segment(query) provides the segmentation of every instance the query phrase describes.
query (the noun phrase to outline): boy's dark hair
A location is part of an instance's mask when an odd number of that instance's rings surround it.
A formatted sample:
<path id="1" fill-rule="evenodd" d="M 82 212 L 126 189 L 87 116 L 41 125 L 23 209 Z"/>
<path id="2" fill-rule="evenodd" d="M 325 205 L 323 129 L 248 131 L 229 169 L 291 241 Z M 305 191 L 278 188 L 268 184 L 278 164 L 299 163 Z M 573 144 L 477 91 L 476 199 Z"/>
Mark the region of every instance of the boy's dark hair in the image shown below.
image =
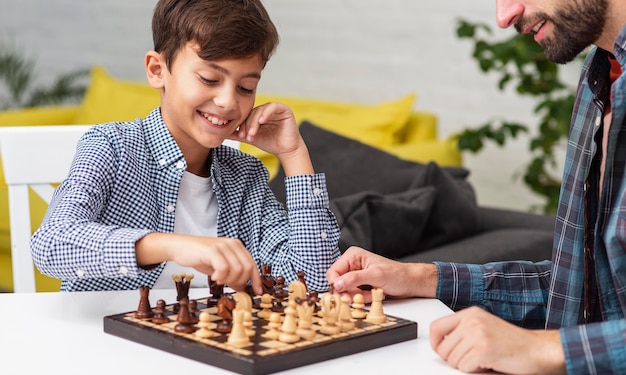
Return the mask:
<path id="1" fill-rule="evenodd" d="M 246 58 L 257 54 L 261 57 L 264 67 L 280 41 L 277 31 L 266 10 L 260 0 L 159 0 L 154 10 L 152 24 L 154 50 L 162 54 L 169 68 L 181 47 L 192 40 L 198 43 L 200 49 L 198 56 L 205 60 L 218 60 L 226 58 Z"/>

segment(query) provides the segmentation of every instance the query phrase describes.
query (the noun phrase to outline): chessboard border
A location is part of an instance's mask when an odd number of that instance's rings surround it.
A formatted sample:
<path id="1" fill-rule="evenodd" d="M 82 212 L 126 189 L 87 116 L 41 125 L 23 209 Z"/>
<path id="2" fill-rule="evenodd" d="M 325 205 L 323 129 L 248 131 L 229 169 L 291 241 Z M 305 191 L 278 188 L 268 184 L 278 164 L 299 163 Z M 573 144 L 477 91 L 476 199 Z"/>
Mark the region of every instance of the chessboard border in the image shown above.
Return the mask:
<path id="1" fill-rule="evenodd" d="M 338 340 L 329 340 L 320 345 L 281 353 L 277 356 L 242 355 L 202 343 L 196 340 L 173 333 L 144 326 L 139 323 L 126 319 L 129 312 L 104 317 L 104 332 L 125 339 L 173 354 L 245 375 L 263 375 L 286 370 L 357 353 L 414 339 L 418 337 L 418 326 L 416 322 L 387 315 L 397 321 L 393 324 L 382 328 L 383 329 L 349 335 Z"/>

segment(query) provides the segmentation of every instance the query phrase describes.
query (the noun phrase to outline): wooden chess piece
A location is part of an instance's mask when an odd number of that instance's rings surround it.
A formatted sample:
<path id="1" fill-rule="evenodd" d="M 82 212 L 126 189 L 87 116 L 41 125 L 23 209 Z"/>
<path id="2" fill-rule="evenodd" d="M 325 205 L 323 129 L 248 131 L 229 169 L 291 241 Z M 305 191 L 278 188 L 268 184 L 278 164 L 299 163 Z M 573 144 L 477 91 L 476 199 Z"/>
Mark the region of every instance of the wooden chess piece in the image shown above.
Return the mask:
<path id="1" fill-rule="evenodd" d="M 369 311 L 366 316 L 365 321 L 376 324 L 381 324 L 386 322 L 386 317 L 383 311 L 382 303 L 383 297 L 383 290 L 379 288 L 371 289 L 372 298 L 372 302 Z"/>
<path id="2" fill-rule="evenodd" d="M 265 264 L 261 266 L 262 270 L 262 281 L 263 293 L 268 293 L 266 294 L 273 295 L 274 293 L 274 286 L 276 282 L 271 273 L 272 271 L 272 265 L 270 264 Z"/>
<path id="3" fill-rule="evenodd" d="M 217 284 L 216 282 L 212 280 L 210 274 L 208 277 L 208 281 L 211 295 L 207 300 L 207 305 L 208 307 L 212 307 L 216 306 L 220 298 L 223 296 L 224 292 L 224 285 Z"/>
<path id="4" fill-rule="evenodd" d="M 210 314 L 206 311 L 202 311 L 199 316 L 199 320 L 198 325 L 200 328 L 194 334 L 201 338 L 208 338 L 212 337 L 217 334 L 211 330 L 215 329 L 216 325 L 215 323 L 211 322 L 211 318 Z"/>
<path id="5" fill-rule="evenodd" d="M 161 299 L 160 299 L 156 301 L 156 306 L 154 310 L 154 315 L 151 320 L 153 324 L 164 324 L 169 322 L 170 320 L 166 315 L 166 304 L 165 300 Z"/>
<path id="6" fill-rule="evenodd" d="M 299 341 L 300 339 L 299 335 L 296 334 L 297 326 L 296 311 L 292 304 L 296 303 L 292 300 L 284 310 L 285 317 L 281 326 L 279 335 L 278 340 L 282 342 L 289 343 L 293 343 Z"/>
<path id="7" fill-rule="evenodd" d="M 289 298 L 293 299 L 297 298 L 301 298 L 302 299 L 306 298 L 307 292 L 306 285 L 300 281 L 296 280 L 290 284 L 288 289 L 290 294 Z"/>
<path id="8" fill-rule="evenodd" d="M 246 329 L 246 333 L 250 336 L 255 335 L 255 331 L 252 328 L 253 324 L 252 319 L 252 314 L 253 302 L 251 297 L 248 293 L 244 292 L 237 292 L 233 294 L 233 296 L 236 302 L 236 308 L 244 310 L 243 317 L 243 324 Z"/>
<path id="9" fill-rule="evenodd" d="M 261 297 L 261 301 L 259 305 L 262 310 L 261 310 L 257 313 L 257 317 L 265 319 L 269 319 L 269 317 L 272 311 L 271 310 L 272 305 L 273 307 L 272 300 L 272 296 L 266 293 L 264 293 Z"/>
<path id="10" fill-rule="evenodd" d="M 311 340 L 316 336 L 316 332 L 313 327 L 314 302 L 308 299 L 304 299 L 296 298 L 295 301 L 297 303 L 296 310 L 298 318 L 298 326 L 296 332 L 299 336 L 305 339 Z"/>
<path id="11" fill-rule="evenodd" d="M 269 329 L 263 336 L 273 340 L 279 339 L 278 338 L 280 334 L 281 318 L 280 314 L 276 312 L 272 312 L 270 315 L 268 325 Z"/>
<path id="12" fill-rule="evenodd" d="M 352 307 L 353 309 L 351 313 L 352 317 L 356 319 L 362 319 L 366 317 L 367 316 L 367 312 L 363 309 L 365 305 L 363 295 L 359 293 L 358 293 L 353 296 Z"/>
<path id="13" fill-rule="evenodd" d="M 350 304 L 351 300 L 348 295 L 342 295 L 340 298 L 341 302 L 340 307 L 339 319 L 339 323 L 342 332 L 347 332 L 355 328 L 355 323 L 352 319 L 351 309 Z"/>
<path id="14" fill-rule="evenodd" d="M 233 319 L 232 330 L 228 336 L 227 343 L 238 348 L 244 347 L 250 344 L 250 340 L 245 328 L 244 323 L 244 313 L 247 311 L 243 308 L 237 307 L 233 310 Z"/>
<path id="15" fill-rule="evenodd" d="M 195 331 L 194 322 L 189 312 L 188 302 L 188 298 L 184 296 L 179 302 L 179 309 L 177 317 L 178 324 L 174 327 L 174 331 L 181 333 L 191 333 Z"/>
<path id="16" fill-rule="evenodd" d="M 139 289 L 140 295 L 140 299 L 138 307 L 134 315 L 138 319 L 149 319 L 154 316 L 154 312 L 152 310 L 149 300 L 149 296 L 150 288 L 147 286 L 140 286 Z"/>
<path id="17" fill-rule="evenodd" d="M 189 312 L 191 319 L 194 323 L 198 323 L 199 320 L 198 313 L 197 301 L 194 299 L 190 300 L 189 300 L 188 306 L 189 308 Z"/>
<path id="18" fill-rule="evenodd" d="M 311 300 L 313 302 L 314 308 L 314 314 L 316 314 L 320 315 L 321 307 L 318 302 L 319 302 L 319 293 L 316 291 L 309 291 L 307 295 L 309 300 Z"/>
<path id="19" fill-rule="evenodd" d="M 233 296 L 229 294 L 224 294 L 219 300 L 217 304 L 217 315 L 223 319 L 217 324 L 216 330 L 221 333 L 230 333 L 232 329 L 232 312 L 236 306 L 236 302 Z"/>
<path id="20" fill-rule="evenodd" d="M 181 299 L 188 298 L 189 289 L 191 281 L 195 275 L 182 273 L 180 274 L 173 274 L 172 279 L 174 280 L 177 293 L 176 302 L 173 307 L 174 312 L 178 312 L 179 302 Z"/>
<path id="21" fill-rule="evenodd" d="M 289 296 L 287 289 L 286 291 L 285 278 L 282 276 L 278 276 L 276 279 L 276 283 L 274 286 L 274 295 L 273 293 L 274 300 L 274 304 L 272 308 L 272 311 L 280 313 L 284 312 L 285 307 L 283 303 Z"/>
<path id="22" fill-rule="evenodd" d="M 296 274 L 299 282 L 300 281 L 304 286 L 306 291 L 307 290 L 308 292 L 308 288 L 305 281 L 305 272 L 303 271 L 298 271 Z"/>
<path id="23" fill-rule="evenodd" d="M 341 327 L 338 323 L 341 303 L 339 294 L 334 292 L 332 285 L 330 291 L 323 294 L 320 300 L 321 308 L 320 312 L 324 324 L 320 328 L 320 332 L 330 336 L 341 332 Z"/>

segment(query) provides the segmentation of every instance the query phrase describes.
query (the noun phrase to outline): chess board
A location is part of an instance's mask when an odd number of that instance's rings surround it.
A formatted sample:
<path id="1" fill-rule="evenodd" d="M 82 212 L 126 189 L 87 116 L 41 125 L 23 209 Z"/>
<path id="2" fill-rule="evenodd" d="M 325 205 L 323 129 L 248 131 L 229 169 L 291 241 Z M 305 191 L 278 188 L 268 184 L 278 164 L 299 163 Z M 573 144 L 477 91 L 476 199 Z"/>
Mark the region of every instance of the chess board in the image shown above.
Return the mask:
<path id="1" fill-rule="evenodd" d="M 354 319 L 355 326 L 352 330 L 332 335 L 328 335 L 317 332 L 312 340 L 302 339 L 292 344 L 266 338 L 264 334 L 268 329 L 267 320 L 257 316 L 258 309 L 253 309 L 253 326 L 256 335 L 250 337 L 250 345 L 240 348 L 233 347 L 227 343 L 227 334 L 221 334 L 208 338 L 201 338 L 192 333 L 179 333 L 174 330 L 177 315 L 174 311 L 174 304 L 166 305 L 166 315 L 171 322 L 163 324 L 153 324 L 150 319 L 136 319 L 134 311 L 104 317 L 104 332 L 177 355 L 242 374 L 268 374 L 352 354 L 417 338 L 417 322 L 387 315 L 386 323 L 377 324 L 369 323 L 362 319 Z M 217 321 L 221 318 L 216 315 L 216 307 L 209 307 L 207 298 L 196 300 L 199 312 L 206 311 L 210 313 L 212 318 Z M 321 318 L 315 317 L 313 326 L 319 326 Z"/>

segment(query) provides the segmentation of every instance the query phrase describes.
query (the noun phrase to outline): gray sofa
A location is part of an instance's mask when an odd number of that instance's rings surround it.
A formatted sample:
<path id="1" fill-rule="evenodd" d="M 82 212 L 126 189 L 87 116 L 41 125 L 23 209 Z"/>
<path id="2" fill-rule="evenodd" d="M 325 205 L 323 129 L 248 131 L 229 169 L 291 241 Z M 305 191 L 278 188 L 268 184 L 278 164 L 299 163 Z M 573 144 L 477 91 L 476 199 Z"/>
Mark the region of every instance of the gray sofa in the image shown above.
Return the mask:
<path id="1" fill-rule="evenodd" d="M 543 215 L 497 208 L 479 207 L 480 228 L 477 232 L 469 236 L 452 241 L 412 254 L 403 257 L 399 260 L 406 262 L 420 262 L 445 261 L 481 264 L 493 261 L 518 260 L 539 261 L 551 258 L 554 229 L 555 217 L 550 215 Z"/>
<path id="2" fill-rule="evenodd" d="M 433 163 L 422 164 L 403 160 L 372 147 L 323 129 L 305 121 L 300 126 L 301 134 L 307 144 L 316 172 L 325 172 L 331 209 L 337 218 L 341 231 L 340 247 L 342 251 L 352 245 L 360 246 L 390 258 L 408 262 L 445 261 L 482 264 L 490 261 L 513 260 L 539 261 L 550 258 L 555 220 L 554 216 L 478 206 L 473 188 L 468 180 L 469 171 L 459 167 L 443 167 Z M 281 169 L 269 185 L 279 200 L 285 202 L 284 175 Z"/>

